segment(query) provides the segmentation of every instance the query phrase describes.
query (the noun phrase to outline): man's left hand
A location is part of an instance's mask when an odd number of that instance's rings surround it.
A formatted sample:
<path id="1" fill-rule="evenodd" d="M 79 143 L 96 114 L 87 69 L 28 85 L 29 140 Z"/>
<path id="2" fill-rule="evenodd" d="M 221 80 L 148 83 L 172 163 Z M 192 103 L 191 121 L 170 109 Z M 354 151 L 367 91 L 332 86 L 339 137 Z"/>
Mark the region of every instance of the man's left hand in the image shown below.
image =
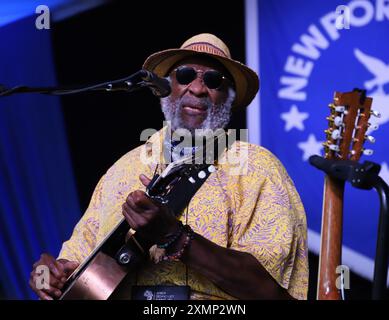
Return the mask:
<path id="1" fill-rule="evenodd" d="M 155 202 L 148 197 L 144 191 L 138 190 L 130 193 L 122 207 L 122 212 L 126 220 L 133 229 L 141 234 L 145 238 L 149 240 L 153 243 L 163 243 L 166 241 L 165 237 L 170 234 L 176 232 L 179 228 L 178 220 L 176 218 L 169 210 L 168 206 L 161 205 Z M 150 181 L 146 176 L 140 174 L 140 179 L 143 185 L 147 186 Z"/>

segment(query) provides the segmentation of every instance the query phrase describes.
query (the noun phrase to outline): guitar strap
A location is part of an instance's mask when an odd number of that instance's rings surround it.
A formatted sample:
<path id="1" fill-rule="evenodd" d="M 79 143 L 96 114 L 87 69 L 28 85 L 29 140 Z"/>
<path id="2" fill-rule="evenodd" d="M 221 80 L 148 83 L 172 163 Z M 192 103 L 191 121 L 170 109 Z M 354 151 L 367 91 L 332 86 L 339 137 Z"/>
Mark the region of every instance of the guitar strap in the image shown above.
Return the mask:
<path id="1" fill-rule="evenodd" d="M 131 292 L 131 300 L 189 300 L 191 288 L 188 284 L 188 269 L 185 265 L 185 285 L 138 285 L 138 272 L 135 276 L 135 285 L 132 285 Z M 203 171 L 205 175 L 202 179 L 196 179 L 194 183 L 191 183 L 187 178 L 180 179 L 174 186 L 174 192 L 170 192 L 164 199 L 168 201 L 166 204 L 174 215 L 178 218 L 188 206 L 192 198 L 211 174 L 209 169 L 211 165 L 205 165 Z M 188 210 L 187 213 L 186 218 L 188 214 Z"/>
<path id="2" fill-rule="evenodd" d="M 186 220 L 188 216 L 188 205 L 193 197 L 208 178 L 216 169 L 215 167 L 215 163 L 225 148 L 220 148 L 216 138 L 212 156 L 212 158 L 215 153 L 217 156 L 214 162 L 201 165 L 201 170 L 196 174 L 198 175 L 195 179 L 191 179 L 184 177 L 174 184 L 174 192 L 170 192 L 164 199 L 168 201 L 166 204 L 175 216 L 180 216 L 186 208 Z M 186 265 L 185 280 L 185 285 L 176 286 L 168 285 L 146 286 L 132 285 L 132 300 L 186 300 L 190 299 L 190 292 L 191 288 L 188 284 L 188 269 Z M 136 277 L 136 284 L 137 282 L 137 275 Z"/>
<path id="3" fill-rule="evenodd" d="M 227 139 L 228 135 L 229 134 L 225 133 L 215 139 L 210 154 L 209 150 L 203 150 L 203 152 L 208 152 L 206 161 L 207 163 L 202 165 L 201 164 L 202 168 L 200 172 L 198 172 L 198 176 L 193 179 L 181 178 L 174 186 L 174 192 L 170 192 L 165 198 L 168 202 L 167 204 L 168 206 L 176 216 L 180 216 L 185 209 L 189 204 L 191 200 L 196 193 L 211 174 L 213 172 L 216 170 L 215 166 L 220 156 L 224 151 L 230 147 L 233 142 L 231 139 Z M 226 147 L 226 140 L 228 144 Z"/>
<path id="4" fill-rule="evenodd" d="M 168 200 L 167 205 L 170 209 L 177 217 L 180 216 L 187 206 L 189 205 L 190 201 L 210 175 L 212 173 L 210 169 L 211 164 L 207 164 L 204 168 L 201 172 L 202 172 L 203 178 L 193 180 L 193 183 L 188 180 L 190 179 L 182 178 L 176 183 L 174 187 L 174 192 L 169 193 L 169 195 L 165 197 Z"/>

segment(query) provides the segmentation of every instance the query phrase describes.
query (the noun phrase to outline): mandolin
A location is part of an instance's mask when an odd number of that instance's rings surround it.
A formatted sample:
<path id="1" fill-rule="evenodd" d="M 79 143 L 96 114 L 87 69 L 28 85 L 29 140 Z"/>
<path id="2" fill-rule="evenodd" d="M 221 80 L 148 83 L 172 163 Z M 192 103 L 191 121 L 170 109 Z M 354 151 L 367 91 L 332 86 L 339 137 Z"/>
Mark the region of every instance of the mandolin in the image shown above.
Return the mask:
<path id="1" fill-rule="evenodd" d="M 355 89 L 354 91 L 345 93 L 335 92 L 333 102 L 329 105 L 331 113 L 327 119 L 330 126 L 325 131 L 327 139 L 324 144 L 325 158 L 333 160 L 344 160 L 359 161 L 361 154 L 372 155 L 372 150 L 362 148 L 366 140 L 374 144 L 374 138 L 365 134 L 371 125 L 367 122 L 371 114 L 378 116 L 378 114 L 371 110 L 372 98 L 366 96 L 364 90 Z M 326 175 L 324 185 L 321 234 L 321 243 L 317 292 L 317 300 L 341 300 L 341 295 L 340 288 L 337 287 L 337 279 L 339 275 L 336 268 L 341 265 L 342 243 L 343 203 L 344 189 L 345 185 L 344 181 Z"/>

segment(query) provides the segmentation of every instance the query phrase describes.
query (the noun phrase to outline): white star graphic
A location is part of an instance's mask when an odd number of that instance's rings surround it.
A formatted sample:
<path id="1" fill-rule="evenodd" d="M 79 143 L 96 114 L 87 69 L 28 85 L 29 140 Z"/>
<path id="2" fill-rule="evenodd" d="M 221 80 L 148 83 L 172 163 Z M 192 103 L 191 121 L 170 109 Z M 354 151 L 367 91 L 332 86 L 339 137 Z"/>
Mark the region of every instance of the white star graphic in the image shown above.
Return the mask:
<path id="1" fill-rule="evenodd" d="M 388 184 L 389 184 L 389 168 L 387 163 L 385 162 L 384 161 L 381 165 L 380 177 Z"/>
<path id="2" fill-rule="evenodd" d="M 285 131 L 289 131 L 293 128 L 297 128 L 298 130 L 303 131 L 305 128 L 303 122 L 305 120 L 309 117 L 309 114 L 305 112 L 299 112 L 299 111 L 296 105 L 292 105 L 289 112 L 283 113 L 282 112 L 280 116 L 285 122 Z"/>
<path id="3" fill-rule="evenodd" d="M 323 148 L 322 143 L 325 141 L 317 141 L 315 136 L 314 134 L 310 134 L 307 141 L 298 143 L 298 148 L 299 148 L 304 151 L 303 152 L 303 158 L 302 156 L 303 161 L 307 161 L 311 155 L 320 155 Z"/>

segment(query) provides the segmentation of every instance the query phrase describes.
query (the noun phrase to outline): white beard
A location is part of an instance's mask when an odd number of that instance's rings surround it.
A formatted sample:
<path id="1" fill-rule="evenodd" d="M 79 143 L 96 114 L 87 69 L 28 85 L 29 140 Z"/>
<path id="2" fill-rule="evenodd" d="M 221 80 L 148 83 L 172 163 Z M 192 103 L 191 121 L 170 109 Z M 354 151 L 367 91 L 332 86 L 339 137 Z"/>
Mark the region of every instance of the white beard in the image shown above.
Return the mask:
<path id="1" fill-rule="evenodd" d="M 232 104 L 235 97 L 235 91 L 229 87 L 227 101 L 223 104 L 217 105 L 213 105 L 209 98 L 199 98 L 184 96 L 172 102 L 171 95 L 160 99 L 162 108 L 166 121 L 170 122 L 171 128 L 173 130 L 185 129 L 190 131 L 193 135 L 196 129 L 210 129 L 214 131 L 218 129 L 222 129 L 226 127 L 230 121 Z M 206 107 L 207 113 L 206 118 L 198 128 L 188 128 L 181 117 L 182 106 L 189 102 L 190 102 L 202 105 Z"/>

